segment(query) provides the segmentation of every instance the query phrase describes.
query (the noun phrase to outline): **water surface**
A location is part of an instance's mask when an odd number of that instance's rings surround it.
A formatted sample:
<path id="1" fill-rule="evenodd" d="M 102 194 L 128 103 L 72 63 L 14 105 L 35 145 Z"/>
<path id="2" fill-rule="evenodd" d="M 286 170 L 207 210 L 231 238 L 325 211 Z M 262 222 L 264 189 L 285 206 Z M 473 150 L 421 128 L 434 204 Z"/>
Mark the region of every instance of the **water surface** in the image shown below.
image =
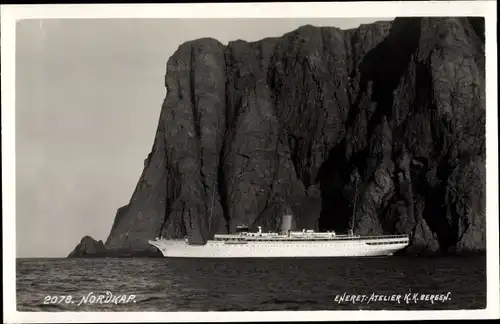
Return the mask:
<path id="1" fill-rule="evenodd" d="M 357 309 L 420 310 L 447 309 L 478 309 L 486 307 L 486 257 L 451 257 L 417 258 L 404 257 L 293 259 L 199 259 L 131 258 L 47 259 L 20 259 L 16 261 L 17 311 L 254 311 L 277 310 L 342 310 Z M 95 299 L 102 294 L 100 303 Z"/>

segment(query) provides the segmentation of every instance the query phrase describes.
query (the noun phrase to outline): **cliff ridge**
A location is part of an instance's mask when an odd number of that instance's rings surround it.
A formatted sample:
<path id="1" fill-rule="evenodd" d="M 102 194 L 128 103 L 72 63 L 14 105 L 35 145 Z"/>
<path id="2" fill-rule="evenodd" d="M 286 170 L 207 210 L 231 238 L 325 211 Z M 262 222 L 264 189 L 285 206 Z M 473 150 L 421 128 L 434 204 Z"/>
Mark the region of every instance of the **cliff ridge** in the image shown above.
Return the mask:
<path id="1" fill-rule="evenodd" d="M 144 169 L 129 203 L 119 209 L 105 246 L 106 251 L 115 255 L 147 255 L 156 253 L 147 241 L 155 237 L 181 238 L 187 235 L 192 242 L 204 242 L 216 233 L 234 232 L 236 225 L 262 226 L 265 231 L 279 229 L 281 215 L 287 207 L 294 213 L 297 228 L 346 232 L 353 224 L 356 234 L 369 235 L 408 233 L 412 236 L 408 253 L 458 253 L 485 250 L 485 116 L 484 19 L 455 18 L 398 18 L 391 22 L 378 22 L 348 30 L 326 27 L 303 26 L 278 38 L 267 38 L 256 42 L 234 41 L 225 46 L 211 37 L 183 43 L 168 61 L 165 79 L 167 94 L 163 103 L 151 152 L 144 162 Z"/>

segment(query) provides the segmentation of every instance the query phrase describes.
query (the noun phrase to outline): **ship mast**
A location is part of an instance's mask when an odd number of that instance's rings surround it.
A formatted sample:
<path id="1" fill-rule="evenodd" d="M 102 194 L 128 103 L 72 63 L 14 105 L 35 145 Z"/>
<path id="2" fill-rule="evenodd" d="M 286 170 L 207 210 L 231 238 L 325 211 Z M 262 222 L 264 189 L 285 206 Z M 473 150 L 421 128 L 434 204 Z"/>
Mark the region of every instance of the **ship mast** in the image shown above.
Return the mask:
<path id="1" fill-rule="evenodd" d="M 209 238 L 211 235 L 211 230 L 212 220 L 212 216 L 213 206 L 215 198 L 215 182 L 214 180 L 213 192 L 213 196 L 211 205 L 209 219 L 208 230 Z"/>
<path id="2" fill-rule="evenodd" d="M 358 177 L 356 172 L 356 177 L 354 197 L 353 209 L 352 213 L 351 222 L 350 234 L 352 235 L 354 230 L 355 222 L 356 203 L 357 199 L 357 193 Z"/>

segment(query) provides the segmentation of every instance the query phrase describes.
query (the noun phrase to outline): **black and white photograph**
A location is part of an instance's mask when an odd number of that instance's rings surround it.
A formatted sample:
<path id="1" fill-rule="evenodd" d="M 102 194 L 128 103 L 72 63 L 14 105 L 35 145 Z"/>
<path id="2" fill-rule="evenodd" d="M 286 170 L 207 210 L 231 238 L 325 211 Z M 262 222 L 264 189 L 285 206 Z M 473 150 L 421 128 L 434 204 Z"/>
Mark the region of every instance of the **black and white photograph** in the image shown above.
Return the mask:
<path id="1" fill-rule="evenodd" d="M 499 318 L 499 297 L 496 1 L 421 2 L 396 2 L 169 4 L 2 6 L 2 161 L 4 306 L 6 323 L 153 321 L 280 321 Z"/>

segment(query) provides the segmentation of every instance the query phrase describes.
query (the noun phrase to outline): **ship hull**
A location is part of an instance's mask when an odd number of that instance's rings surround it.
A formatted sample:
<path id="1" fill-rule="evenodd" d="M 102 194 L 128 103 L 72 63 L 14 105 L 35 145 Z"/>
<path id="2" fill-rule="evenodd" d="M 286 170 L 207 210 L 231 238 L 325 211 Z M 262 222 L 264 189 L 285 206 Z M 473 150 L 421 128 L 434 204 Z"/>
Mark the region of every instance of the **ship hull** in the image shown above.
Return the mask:
<path id="1" fill-rule="evenodd" d="M 217 241 L 209 241 L 204 245 L 194 245 L 188 244 L 184 241 L 174 240 L 161 240 L 149 241 L 150 244 L 156 247 L 160 250 L 164 257 L 181 258 L 281 258 L 279 257 L 292 258 L 331 257 L 361 257 L 388 256 L 398 251 L 404 249 L 408 244 L 408 240 L 396 239 L 336 241 L 315 241 L 265 242 L 229 243 Z"/>

